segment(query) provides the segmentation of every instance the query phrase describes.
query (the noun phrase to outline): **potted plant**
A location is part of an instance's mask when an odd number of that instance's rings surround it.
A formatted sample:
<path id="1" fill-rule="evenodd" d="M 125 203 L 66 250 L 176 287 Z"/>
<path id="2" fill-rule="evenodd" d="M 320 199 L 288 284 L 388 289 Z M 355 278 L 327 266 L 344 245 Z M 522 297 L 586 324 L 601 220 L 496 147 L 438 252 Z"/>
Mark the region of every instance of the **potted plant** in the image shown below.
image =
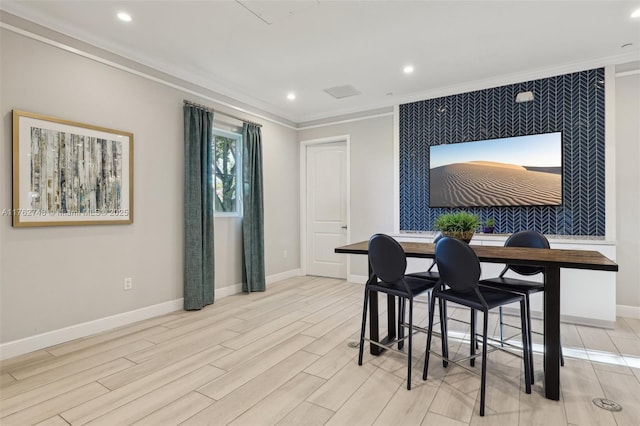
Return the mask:
<path id="1" fill-rule="evenodd" d="M 477 216 L 464 211 L 442 214 L 434 221 L 434 229 L 439 231 L 444 235 L 460 239 L 468 243 L 470 242 L 476 229 L 480 226 L 480 221 Z"/>
<path id="2" fill-rule="evenodd" d="M 483 226 L 483 233 L 493 233 L 494 231 L 495 224 L 495 220 L 491 217 L 488 217 L 485 222 Z"/>

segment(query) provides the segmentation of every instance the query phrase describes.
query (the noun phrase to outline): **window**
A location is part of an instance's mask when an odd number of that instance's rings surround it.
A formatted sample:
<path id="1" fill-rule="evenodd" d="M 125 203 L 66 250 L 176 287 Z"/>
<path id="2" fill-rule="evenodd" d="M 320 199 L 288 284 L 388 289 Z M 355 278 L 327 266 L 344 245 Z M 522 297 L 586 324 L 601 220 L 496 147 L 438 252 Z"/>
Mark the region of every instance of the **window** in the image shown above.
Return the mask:
<path id="1" fill-rule="evenodd" d="M 215 209 L 215 216 L 242 216 L 241 194 L 242 182 L 241 150 L 242 144 L 242 136 L 239 134 L 225 131 L 218 129 L 214 129 L 214 149 Z"/>

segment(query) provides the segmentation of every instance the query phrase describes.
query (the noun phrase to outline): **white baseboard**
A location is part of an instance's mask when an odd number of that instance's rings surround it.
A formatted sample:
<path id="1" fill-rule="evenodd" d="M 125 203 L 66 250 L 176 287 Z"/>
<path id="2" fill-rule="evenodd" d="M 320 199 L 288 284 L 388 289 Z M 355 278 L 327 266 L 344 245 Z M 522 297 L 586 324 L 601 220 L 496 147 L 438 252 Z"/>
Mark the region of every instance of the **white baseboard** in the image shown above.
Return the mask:
<path id="1" fill-rule="evenodd" d="M 136 322 L 184 309 L 182 298 L 142 308 L 87 322 L 5 343 L 0 344 L 0 360 L 6 359 L 69 341 L 116 328 Z M 270 285 L 276 282 L 301 275 L 300 268 L 266 277 L 266 284 Z M 242 292 L 242 283 L 217 289 L 214 297 L 218 299 Z"/>
<path id="2" fill-rule="evenodd" d="M 265 278 L 265 283 L 267 287 L 274 283 L 282 281 L 286 279 L 297 277 L 302 275 L 301 269 L 293 269 L 295 270 L 286 271 L 281 273 L 270 275 Z M 215 298 L 218 299 L 224 298 L 233 295 L 238 294 L 242 292 L 242 283 L 220 288 L 216 288 L 215 294 Z"/>
<path id="3" fill-rule="evenodd" d="M 5 343 L 0 345 L 0 359 L 5 359 L 87 336 L 109 330 L 143 320 L 162 315 L 179 310 L 183 309 L 183 300 L 182 298 L 118 314 L 44 333 Z"/>
<path id="4" fill-rule="evenodd" d="M 232 295 L 237 294 L 242 292 L 242 284 L 235 284 L 233 285 L 221 288 L 216 288 L 215 291 L 215 300 L 221 299 Z"/>
<path id="5" fill-rule="evenodd" d="M 271 275 L 266 277 L 266 285 L 269 285 L 273 283 L 281 281 L 287 279 L 302 276 L 302 270 L 298 268 L 293 270 L 287 271 L 280 273 Z"/>
<path id="6" fill-rule="evenodd" d="M 347 276 L 347 280 L 348 282 L 364 284 L 367 282 L 368 278 L 368 276 L 358 275 L 350 274 Z"/>
<path id="7" fill-rule="evenodd" d="M 616 316 L 623 317 L 627 318 L 640 319 L 640 307 L 635 306 L 621 305 L 616 305 Z"/>

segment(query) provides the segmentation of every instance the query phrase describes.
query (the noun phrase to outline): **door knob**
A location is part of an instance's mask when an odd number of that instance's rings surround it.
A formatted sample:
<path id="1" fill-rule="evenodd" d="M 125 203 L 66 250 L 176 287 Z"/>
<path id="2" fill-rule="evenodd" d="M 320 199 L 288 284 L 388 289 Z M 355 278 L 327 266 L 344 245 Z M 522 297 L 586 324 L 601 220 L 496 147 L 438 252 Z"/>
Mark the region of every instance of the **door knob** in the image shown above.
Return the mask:
<path id="1" fill-rule="evenodd" d="M 342 229 L 347 229 L 347 225 L 343 225 L 345 226 L 341 226 Z"/>

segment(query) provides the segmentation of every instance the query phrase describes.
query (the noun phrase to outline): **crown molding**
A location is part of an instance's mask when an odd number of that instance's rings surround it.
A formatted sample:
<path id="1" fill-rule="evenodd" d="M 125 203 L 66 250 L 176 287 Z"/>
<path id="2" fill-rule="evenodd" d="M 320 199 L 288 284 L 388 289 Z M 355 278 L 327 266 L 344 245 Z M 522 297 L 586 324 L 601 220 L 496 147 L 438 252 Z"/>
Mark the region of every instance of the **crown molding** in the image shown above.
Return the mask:
<path id="1" fill-rule="evenodd" d="M 622 54 L 547 67 L 525 72 L 508 74 L 487 79 L 475 80 L 400 96 L 345 109 L 291 117 L 271 105 L 218 84 L 214 89 L 205 88 L 212 82 L 202 82 L 200 77 L 177 71 L 165 72 L 157 64 L 149 65 L 86 42 L 5 11 L 0 9 L 0 27 L 64 50 L 131 73 L 202 98 L 239 112 L 296 130 L 307 129 L 377 117 L 380 114 L 366 115 L 370 111 L 393 107 L 397 105 L 518 83 L 606 66 L 638 61 L 640 57 L 640 48 Z M 616 74 L 619 76 L 630 75 L 630 71 Z M 358 118 L 349 118 L 359 114 Z"/>
<path id="2" fill-rule="evenodd" d="M 640 57 L 640 49 L 623 54 L 558 65 L 556 66 L 541 68 L 521 73 L 517 73 L 486 79 L 468 82 L 413 94 L 405 97 L 400 103 L 406 103 L 463 93 L 490 88 L 503 86 L 583 71 L 591 69 L 637 61 Z"/>
<path id="3" fill-rule="evenodd" d="M 322 127 L 348 123 L 371 119 L 393 115 L 393 106 L 382 108 L 372 110 L 359 111 L 351 114 L 330 117 L 326 119 L 299 123 L 297 129 L 300 130 L 304 130 Z"/>
<path id="4" fill-rule="evenodd" d="M 324 113 L 307 115 L 300 117 L 300 123 L 333 118 L 355 113 L 359 111 L 376 109 L 441 97 L 470 92 L 495 87 L 503 86 L 587 70 L 601 67 L 638 61 L 640 57 L 640 48 L 623 54 L 558 65 L 519 73 L 515 73 L 498 76 L 487 79 L 475 80 L 396 97 L 384 102 L 374 102 L 360 107 L 336 111 L 330 114 Z"/>
<path id="5" fill-rule="evenodd" d="M 637 70 L 632 70 L 620 72 L 618 72 L 614 75 L 617 77 L 624 77 L 632 75 L 640 74 L 640 69 L 635 69 Z"/>
<path id="6" fill-rule="evenodd" d="M 245 114 L 295 130 L 295 122 L 283 116 L 269 112 L 235 97 L 228 96 L 200 86 L 196 83 L 167 73 L 161 70 L 90 44 L 15 16 L 0 10 L 0 28 L 4 29 L 65 51 L 103 64 L 181 91 L 215 103 L 227 108 L 232 111 Z"/>

